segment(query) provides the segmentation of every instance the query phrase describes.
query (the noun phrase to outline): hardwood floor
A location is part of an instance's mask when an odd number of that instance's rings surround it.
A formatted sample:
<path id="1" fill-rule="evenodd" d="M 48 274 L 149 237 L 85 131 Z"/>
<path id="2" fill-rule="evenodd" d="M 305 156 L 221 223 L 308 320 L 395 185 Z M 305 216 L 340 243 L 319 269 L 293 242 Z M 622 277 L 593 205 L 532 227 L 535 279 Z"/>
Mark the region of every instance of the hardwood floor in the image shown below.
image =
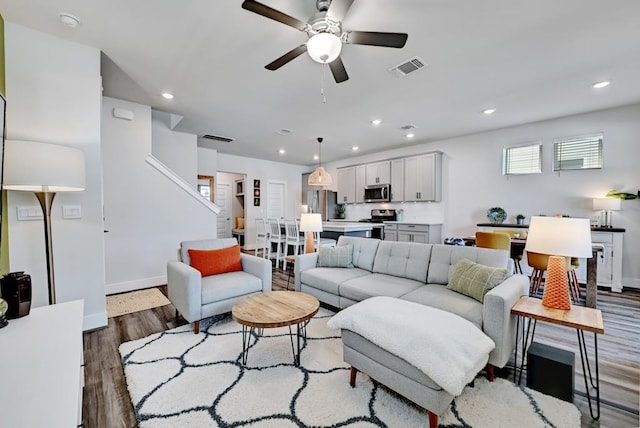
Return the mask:
<path id="1" fill-rule="evenodd" d="M 598 337 L 601 384 L 601 417 L 598 422 L 591 419 L 586 399 L 577 393 L 575 403 L 582 413 L 582 427 L 637 428 L 640 424 L 638 416 L 640 376 L 640 291 L 632 290 L 620 294 L 600 291 L 598 295 L 598 307 L 602 310 L 605 326 L 605 334 Z M 147 310 L 110 319 L 107 328 L 84 333 L 85 381 L 83 413 L 86 428 L 104 428 L 137 427 L 132 405 L 129 397 L 118 350 L 120 344 L 185 324 L 182 318 L 175 319 L 175 309 L 171 304 L 163 307 Z M 575 386 L 577 391 L 585 391 L 577 347 L 577 339 L 574 331 L 540 322 L 537 327 L 535 340 L 577 353 Z M 286 289 L 288 274 L 280 269 L 273 269 L 273 289 Z M 590 355 L 593 355 L 593 340 L 591 334 L 585 336 Z M 506 368 L 497 372 L 498 376 L 512 378 L 512 371 Z M 166 287 L 158 287 L 166 294 Z M 289 286 L 293 288 L 293 277 Z"/>

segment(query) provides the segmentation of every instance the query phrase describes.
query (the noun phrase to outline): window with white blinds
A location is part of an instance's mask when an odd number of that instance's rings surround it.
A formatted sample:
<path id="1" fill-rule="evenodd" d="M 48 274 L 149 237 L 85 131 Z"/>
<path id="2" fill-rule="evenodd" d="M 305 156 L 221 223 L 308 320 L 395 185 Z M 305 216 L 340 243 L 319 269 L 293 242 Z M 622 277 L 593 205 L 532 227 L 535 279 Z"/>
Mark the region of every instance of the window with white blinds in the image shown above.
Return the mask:
<path id="1" fill-rule="evenodd" d="M 542 144 L 535 144 L 521 146 L 507 147 L 503 149 L 503 154 L 502 171 L 503 175 L 509 175 L 532 174 L 541 173 L 541 160 Z"/>
<path id="2" fill-rule="evenodd" d="M 590 169 L 602 169 L 602 154 L 603 134 L 598 134 L 589 136 L 560 139 L 554 140 L 554 154 L 553 171 L 571 170 Z"/>

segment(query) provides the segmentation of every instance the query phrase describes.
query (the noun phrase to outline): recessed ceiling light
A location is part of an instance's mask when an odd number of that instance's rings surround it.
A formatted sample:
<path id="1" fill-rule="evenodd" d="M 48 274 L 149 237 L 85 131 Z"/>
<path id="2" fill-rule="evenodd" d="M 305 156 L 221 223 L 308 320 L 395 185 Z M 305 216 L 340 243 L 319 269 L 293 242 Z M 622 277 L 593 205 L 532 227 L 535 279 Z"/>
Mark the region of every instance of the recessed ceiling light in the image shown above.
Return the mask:
<path id="1" fill-rule="evenodd" d="M 319 158 L 319 156 L 318 155 L 314 155 L 313 158 L 314 160 L 318 160 Z"/>
<path id="2" fill-rule="evenodd" d="M 286 153 L 287 152 L 283 149 L 280 149 L 279 152 L 281 155 Z"/>
<path id="3" fill-rule="evenodd" d="M 352 146 L 352 151 L 356 151 L 360 149 L 359 148 L 358 146 Z"/>
<path id="4" fill-rule="evenodd" d="M 405 135 L 406 138 L 411 139 L 415 137 L 415 134 L 411 133 L 409 133 Z"/>
<path id="5" fill-rule="evenodd" d="M 62 24 L 68 27 L 72 28 L 76 28 L 80 23 L 79 19 L 73 15 L 65 12 L 61 12 L 63 13 L 59 13 L 59 19 Z"/>
<path id="6" fill-rule="evenodd" d="M 602 81 L 593 84 L 592 87 L 596 89 L 601 89 L 606 87 L 610 85 L 610 81 Z"/>
<path id="7" fill-rule="evenodd" d="M 174 95 L 170 93 L 166 92 L 164 92 L 163 94 L 162 92 L 162 97 L 164 97 L 166 99 L 170 100 L 174 98 Z"/>
<path id="8" fill-rule="evenodd" d="M 381 124 L 382 121 L 379 119 L 375 119 L 371 121 L 372 124 L 376 126 Z"/>
<path id="9" fill-rule="evenodd" d="M 482 111 L 482 113 L 486 115 L 490 115 L 494 113 L 495 113 L 496 109 L 494 108 L 489 108 Z"/>

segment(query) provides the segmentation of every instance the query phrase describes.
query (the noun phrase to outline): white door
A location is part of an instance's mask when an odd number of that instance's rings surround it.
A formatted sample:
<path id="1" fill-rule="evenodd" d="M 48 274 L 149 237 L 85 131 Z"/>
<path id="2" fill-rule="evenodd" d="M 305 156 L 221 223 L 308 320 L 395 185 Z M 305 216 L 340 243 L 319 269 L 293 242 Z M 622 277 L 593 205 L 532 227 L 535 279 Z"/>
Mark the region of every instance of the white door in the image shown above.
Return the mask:
<path id="1" fill-rule="evenodd" d="M 281 219 L 285 217 L 286 182 L 270 181 L 267 184 L 267 218 L 276 218 Z"/>
<path id="2" fill-rule="evenodd" d="M 217 238 L 231 238 L 231 223 L 230 219 L 231 211 L 231 193 L 229 184 L 217 184 L 216 187 L 215 199 L 216 203 L 220 209 L 220 211 L 217 217 Z"/>

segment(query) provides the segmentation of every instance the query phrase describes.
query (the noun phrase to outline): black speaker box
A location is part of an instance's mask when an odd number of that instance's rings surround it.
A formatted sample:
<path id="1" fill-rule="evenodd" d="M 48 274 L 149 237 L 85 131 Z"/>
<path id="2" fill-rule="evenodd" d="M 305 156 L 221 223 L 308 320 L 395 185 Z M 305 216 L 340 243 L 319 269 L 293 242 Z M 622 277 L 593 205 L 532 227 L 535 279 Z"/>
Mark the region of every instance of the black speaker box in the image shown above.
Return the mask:
<path id="1" fill-rule="evenodd" d="M 0 286 L 2 293 L 2 298 L 8 303 L 8 309 L 6 315 L 7 319 L 13 319 L 28 315 L 30 311 L 32 291 L 31 282 L 31 276 L 22 272 L 15 272 L 4 275 L 0 280 Z"/>
<path id="2" fill-rule="evenodd" d="M 560 349 L 544 344 L 533 342 L 530 346 L 527 353 L 527 387 L 568 402 L 573 402 L 574 396 L 575 362 L 575 353 Z"/>

